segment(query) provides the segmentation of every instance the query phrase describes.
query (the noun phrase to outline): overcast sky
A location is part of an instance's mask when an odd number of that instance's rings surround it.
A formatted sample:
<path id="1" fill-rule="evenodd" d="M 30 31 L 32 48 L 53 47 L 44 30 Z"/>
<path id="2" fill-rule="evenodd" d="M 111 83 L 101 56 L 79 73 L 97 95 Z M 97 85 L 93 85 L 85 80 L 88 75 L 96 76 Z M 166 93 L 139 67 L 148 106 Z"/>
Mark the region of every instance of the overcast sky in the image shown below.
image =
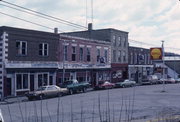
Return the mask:
<path id="1" fill-rule="evenodd" d="M 178 51 L 172 48 L 176 48 L 179 49 L 179 55 L 180 53 L 180 0 L 93 0 L 93 28 L 96 29 L 109 28 L 113 28 L 129 32 L 129 39 L 138 41 L 143 42 L 142 44 L 136 44 L 138 46 L 144 47 L 148 47 L 161 46 L 161 40 L 165 40 L 165 50 L 168 51 L 171 49 L 170 51 L 176 52 Z M 4 0 L 30 9 L 31 9 L 53 16 L 57 17 L 61 19 L 85 26 L 87 22 L 92 22 L 91 19 L 92 12 L 91 11 L 91 0 L 87 0 L 87 10 L 86 7 L 86 0 Z M 82 30 L 84 29 L 76 28 L 59 23 L 40 18 L 32 15 L 23 13 L 0 5 L 0 12 L 2 12 L 11 15 L 50 27 L 52 28 L 57 27 L 64 32 Z M 4 15 L 0 14 L 0 26 L 10 26 L 24 28 L 39 30 L 44 31 L 53 31 L 45 28 L 18 20 Z M 135 45 L 135 42 L 130 41 L 130 45 Z M 0 2 L 0 4 L 9 5 L 2 2 Z M 144 45 L 143 43 L 149 43 L 149 45 Z M 173 47 L 171 48 L 166 48 L 168 47 Z"/>

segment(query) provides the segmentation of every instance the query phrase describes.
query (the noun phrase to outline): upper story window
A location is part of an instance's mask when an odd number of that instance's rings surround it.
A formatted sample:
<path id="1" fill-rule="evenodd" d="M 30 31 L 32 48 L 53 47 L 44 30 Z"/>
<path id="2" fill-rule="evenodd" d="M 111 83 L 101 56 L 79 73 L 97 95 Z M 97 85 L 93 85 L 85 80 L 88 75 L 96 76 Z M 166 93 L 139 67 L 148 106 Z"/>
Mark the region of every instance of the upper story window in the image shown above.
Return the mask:
<path id="1" fill-rule="evenodd" d="M 121 51 L 119 49 L 118 54 L 118 62 L 121 62 Z"/>
<path id="2" fill-rule="evenodd" d="M 100 58 L 100 49 L 97 49 L 97 62 L 99 62 Z"/>
<path id="3" fill-rule="evenodd" d="M 49 45 L 46 43 L 43 43 L 39 44 L 39 55 L 42 56 L 48 56 L 48 51 Z"/>
<path id="4" fill-rule="evenodd" d="M 126 62 L 126 53 L 127 52 L 123 51 L 123 62 Z"/>
<path id="5" fill-rule="evenodd" d="M 105 62 L 109 61 L 107 60 L 108 58 L 108 50 L 106 49 L 104 50 L 104 54 Z"/>
<path id="6" fill-rule="evenodd" d="M 126 38 L 124 37 L 122 37 L 122 41 L 124 45 L 122 46 L 126 47 Z"/>
<path id="7" fill-rule="evenodd" d="M 116 46 L 116 36 L 113 36 L 113 46 Z"/>
<path id="8" fill-rule="evenodd" d="M 91 55 L 90 48 L 87 48 L 87 60 L 88 62 L 91 61 Z"/>
<path id="9" fill-rule="evenodd" d="M 27 42 L 25 41 L 16 41 L 16 50 L 18 55 L 22 55 L 23 56 L 27 55 Z"/>
<path id="10" fill-rule="evenodd" d="M 116 50 L 113 50 L 113 62 L 116 62 Z"/>
<path id="11" fill-rule="evenodd" d="M 137 64 L 137 54 L 135 52 L 134 60 L 134 64 Z"/>
<path id="12" fill-rule="evenodd" d="M 130 57 L 130 61 L 132 65 L 133 63 L 133 53 L 131 53 Z"/>
<path id="13" fill-rule="evenodd" d="M 119 47 L 121 46 L 121 36 L 118 37 Z"/>
<path id="14" fill-rule="evenodd" d="M 68 46 L 66 45 L 64 45 L 64 59 L 62 60 L 67 61 L 68 59 Z"/>
<path id="15" fill-rule="evenodd" d="M 83 53 L 83 49 L 82 46 L 79 50 L 79 60 L 82 61 L 83 61 L 83 57 L 84 51 Z"/>
<path id="16" fill-rule="evenodd" d="M 76 47 L 74 46 L 72 46 L 72 61 L 76 61 Z"/>

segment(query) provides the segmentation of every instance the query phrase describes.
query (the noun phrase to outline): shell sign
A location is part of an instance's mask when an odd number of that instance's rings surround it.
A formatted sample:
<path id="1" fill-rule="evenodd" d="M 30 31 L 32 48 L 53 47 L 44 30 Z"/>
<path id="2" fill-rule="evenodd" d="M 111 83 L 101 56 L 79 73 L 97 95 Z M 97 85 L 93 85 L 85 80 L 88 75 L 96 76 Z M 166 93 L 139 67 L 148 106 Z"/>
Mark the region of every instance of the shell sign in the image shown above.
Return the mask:
<path id="1" fill-rule="evenodd" d="M 151 60 L 162 60 L 162 48 L 150 48 L 150 52 Z"/>

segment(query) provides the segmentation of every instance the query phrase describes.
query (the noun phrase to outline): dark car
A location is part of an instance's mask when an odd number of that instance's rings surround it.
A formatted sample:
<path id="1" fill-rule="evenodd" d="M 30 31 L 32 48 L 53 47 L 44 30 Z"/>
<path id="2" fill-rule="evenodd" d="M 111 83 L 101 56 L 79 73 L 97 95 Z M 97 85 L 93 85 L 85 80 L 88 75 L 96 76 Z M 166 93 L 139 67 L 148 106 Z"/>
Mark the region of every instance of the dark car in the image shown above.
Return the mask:
<path id="1" fill-rule="evenodd" d="M 68 89 L 70 95 L 71 94 L 72 94 L 80 92 L 85 92 L 88 90 L 86 89 L 90 87 L 90 84 L 87 82 L 79 82 L 75 79 L 71 79 L 73 80 L 65 81 L 62 85 L 62 87 L 64 87 Z"/>
<path id="2" fill-rule="evenodd" d="M 52 97 L 60 96 L 67 92 L 68 92 L 67 88 L 61 88 L 55 85 L 51 85 L 47 86 L 44 86 L 40 87 L 36 90 L 32 92 L 29 92 L 25 94 L 26 96 L 26 98 L 27 96 L 29 100 L 38 99 L 42 99 Z"/>

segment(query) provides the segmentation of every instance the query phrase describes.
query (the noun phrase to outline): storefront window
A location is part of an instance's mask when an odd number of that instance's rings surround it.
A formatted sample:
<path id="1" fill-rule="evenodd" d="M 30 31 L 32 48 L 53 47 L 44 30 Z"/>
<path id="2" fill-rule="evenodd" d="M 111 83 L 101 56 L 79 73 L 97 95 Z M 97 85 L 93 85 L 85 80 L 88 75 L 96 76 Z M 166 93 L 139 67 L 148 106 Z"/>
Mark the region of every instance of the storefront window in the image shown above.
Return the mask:
<path id="1" fill-rule="evenodd" d="M 28 89 L 28 81 L 29 83 L 28 79 L 29 75 L 27 74 L 16 74 L 16 88 L 17 90 Z"/>
<path id="2" fill-rule="evenodd" d="M 43 86 L 49 85 L 48 84 L 48 74 L 46 73 L 42 74 L 38 74 L 38 87 Z"/>

